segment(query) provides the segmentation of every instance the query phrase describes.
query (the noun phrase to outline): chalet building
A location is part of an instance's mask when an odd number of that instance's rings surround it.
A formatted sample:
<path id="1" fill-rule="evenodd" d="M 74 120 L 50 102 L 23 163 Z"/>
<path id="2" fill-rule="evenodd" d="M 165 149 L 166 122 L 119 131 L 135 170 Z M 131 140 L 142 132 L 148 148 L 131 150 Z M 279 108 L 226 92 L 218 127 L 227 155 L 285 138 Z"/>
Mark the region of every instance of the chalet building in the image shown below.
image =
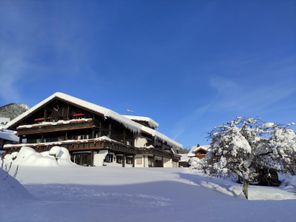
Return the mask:
<path id="1" fill-rule="evenodd" d="M 180 156 L 178 153 L 182 145 L 178 143 L 157 131 L 158 123 L 148 117 L 134 116 L 127 116 L 121 115 L 111 110 L 71 96 L 63 93 L 55 93 L 16 118 L 7 124 L 7 129 L 16 130 L 19 137 L 19 144 L 5 144 L 4 149 L 9 153 L 19 150 L 23 146 L 33 147 L 38 152 L 49 150 L 52 146 L 61 146 L 67 148 L 70 152 L 72 161 L 80 165 L 93 166 L 110 166 L 137 167 L 177 167 Z"/>
<path id="2" fill-rule="evenodd" d="M 197 158 L 199 160 L 204 158 L 208 152 L 208 150 L 210 146 L 208 145 L 202 145 L 202 146 L 198 144 L 198 145 L 192 147 L 188 154 L 188 157 L 191 158 Z"/>
<path id="3" fill-rule="evenodd" d="M 179 161 L 179 166 L 182 167 L 188 167 L 193 166 L 202 159 L 206 156 L 209 151 L 210 147 L 210 145 L 203 145 L 201 146 L 198 144 L 194 146 L 189 150 L 189 152 L 185 154 L 181 154 L 181 157 Z"/>

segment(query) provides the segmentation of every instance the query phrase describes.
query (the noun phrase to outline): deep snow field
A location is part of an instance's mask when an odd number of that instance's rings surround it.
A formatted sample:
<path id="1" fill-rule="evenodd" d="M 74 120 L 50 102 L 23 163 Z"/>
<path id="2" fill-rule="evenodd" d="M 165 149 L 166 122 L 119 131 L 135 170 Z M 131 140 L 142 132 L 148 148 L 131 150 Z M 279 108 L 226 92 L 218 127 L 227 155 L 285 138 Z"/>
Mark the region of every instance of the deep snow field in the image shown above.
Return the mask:
<path id="1" fill-rule="evenodd" d="M 73 222 L 144 221 L 223 221 L 227 222 L 238 221 L 296 221 L 295 214 L 296 199 L 295 188 L 288 191 L 278 188 L 250 186 L 250 198 L 255 200 L 245 200 L 240 197 L 240 186 L 231 182 L 202 176 L 189 169 L 140 168 L 82 167 L 78 166 L 64 167 L 29 167 L 21 166 L 18 171 L 16 178 L 24 185 L 27 191 L 12 178 L 1 171 L 0 178 L 3 184 L 13 184 L 12 188 L 0 189 L 0 221 L 7 222 L 15 221 L 28 222 L 52 222 L 69 221 Z M 9 173 L 13 175 L 16 169 L 12 168 Z"/>

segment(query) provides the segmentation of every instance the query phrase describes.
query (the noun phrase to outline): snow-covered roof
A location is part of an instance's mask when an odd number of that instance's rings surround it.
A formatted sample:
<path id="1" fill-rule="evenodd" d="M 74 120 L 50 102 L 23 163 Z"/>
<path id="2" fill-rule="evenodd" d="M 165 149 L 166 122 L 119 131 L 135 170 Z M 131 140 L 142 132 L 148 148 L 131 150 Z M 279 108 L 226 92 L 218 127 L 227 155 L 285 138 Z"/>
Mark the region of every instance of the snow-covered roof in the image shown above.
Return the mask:
<path id="1" fill-rule="evenodd" d="M 210 147 L 210 145 L 201 145 L 199 146 L 193 146 L 188 153 L 188 157 L 195 157 L 195 152 L 199 149 L 203 149 L 208 150 Z"/>
<path id="2" fill-rule="evenodd" d="M 159 125 L 158 123 L 149 117 L 142 116 L 126 115 L 122 115 L 125 117 L 132 120 L 137 121 L 142 121 L 147 122 L 149 126 L 153 128 L 157 128 Z"/>
<path id="3" fill-rule="evenodd" d="M 9 140 L 7 141 L 19 142 L 19 137 L 15 135 L 15 132 L 10 130 L 9 130 L 4 129 L 0 130 L 0 139 Z"/>
<path id="4" fill-rule="evenodd" d="M 77 123 L 90 122 L 93 120 L 90 118 L 81 118 L 83 119 L 78 119 L 64 120 L 60 120 L 56 122 L 45 122 L 47 121 L 39 123 L 38 123 L 31 125 L 32 124 L 26 125 L 22 125 L 17 127 L 17 129 L 34 128 L 34 127 L 45 126 L 51 126 L 60 125 L 64 125 L 72 123 Z"/>
<path id="5" fill-rule="evenodd" d="M 45 99 L 28 110 L 14 119 L 8 123 L 5 127 L 8 128 L 10 127 L 30 114 L 45 104 L 54 99 L 57 98 L 67 101 L 78 106 L 83 107 L 92 111 L 103 115 L 107 118 L 109 117 L 110 118 L 115 120 L 119 122 L 129 129 L 134 132 L 145 132 L 162 140 L 176 147 L 182 147 L 182 145 L 173 140 L 161 133 L 155 130 L 148 127 L 142 125 L 134 121 L 107 108 L 97 105 L 75 97 L 59 92 L 57 92 Z"/>

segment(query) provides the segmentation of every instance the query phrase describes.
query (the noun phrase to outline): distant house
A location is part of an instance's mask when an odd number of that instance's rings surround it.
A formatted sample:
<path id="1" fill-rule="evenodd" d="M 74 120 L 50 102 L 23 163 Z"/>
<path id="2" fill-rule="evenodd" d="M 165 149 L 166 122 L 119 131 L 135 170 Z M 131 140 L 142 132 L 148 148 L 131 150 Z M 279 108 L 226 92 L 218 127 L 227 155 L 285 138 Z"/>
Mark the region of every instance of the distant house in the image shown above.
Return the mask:
<path id="1" fill-rule="evenodd" d="M 188 153 L 186 154 L 181 154 L 181 158 L 179 162 L 179 166 L 182 167 L 189 167 L 198 161 L 205 157 L 208 152 L 209 147 L 210 147 L 209 145 L 205 145 L 201 146 L 199 144 L 197 145 L 192 147 Z"/>
<path id="2" fill-rule="evenodd" d="M 47 151 L 54 146 L 61 146 L 67 148 L 70 153 L 72 161 L 80 165 L 93 166 L 112 166 L 135 167 L 177 167 L 180 158 L 179 151 L 183 146 L 156 130 L 158 123 L 148 117 L 134 116 L 124 116 L 104 107 L 85 101 L 63 93 L 56 93 L 39 103 L 7 124 L 6 127 L 11 130 L 15 130 L 20 138 L 20 144 L 5 144 L 4 149 L 8 152 L 18 151 L 23 145 L 28 146 L 33 148 L 37 151 Z M 26 144 L 22 143 L 26 140 Z"/>
<path id="3" fill-rule="evenodd" d="M 199 160 L 204 158 L 208 152 L 208 150 L 210 146 L 208 145 L 202 145 L 202 146 L 198 144 L 198 145 L 192 147 L 188 154 L 188 157 L 191 158 L 197 158 Z"/>
<path id="4" fill-rule="evenodd" d="M 195 146 L 194 146 L 190 149 L 188 153 L 180 154 L 181 156 L 181 158 L 179 162 L 179 166 L 182 167 L 189 167 L 194 164 L 194 162 L 198 161 L 204 158 L 208 152 L 209 147 L 210 147 L 209 145 L 205 145 L 201 146 L 199 144 Z"/>

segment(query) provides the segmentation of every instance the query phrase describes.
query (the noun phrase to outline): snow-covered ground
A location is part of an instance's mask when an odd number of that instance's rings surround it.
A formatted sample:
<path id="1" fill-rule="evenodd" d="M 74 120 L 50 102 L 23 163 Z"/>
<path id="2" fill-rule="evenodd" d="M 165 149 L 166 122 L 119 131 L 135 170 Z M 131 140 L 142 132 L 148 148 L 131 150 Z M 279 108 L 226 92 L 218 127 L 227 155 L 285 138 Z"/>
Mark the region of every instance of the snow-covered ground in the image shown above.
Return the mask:
<path id="1" fill-rule="evenodd" d="M 248 201 L 236 196 L 239 195 L 239 185 L 226 181 L 205 177 L 197 174 L 189 169 L 139 168 L 81 167 L 77 166 L 65 167 L 33 167 L 21 166 L 16 177 L 25 187 L 33 197 L 1 199 L 0 204 L 0 221 L 8 222 L 13 221 L 39 222 L 60 221 L 82 222 L 113 221 L 214 221 L 291 221 L 295 222 L 295 216 L 296 196 L 293 189 L 286 191 L 278 188 L 250 187 L 250 197 L 254 199 L 264 199 Z M 267 199 L 291 199 L 289 200 L 265 200 Z M 9 172 L 14 173 L 14 167 Z"/>

